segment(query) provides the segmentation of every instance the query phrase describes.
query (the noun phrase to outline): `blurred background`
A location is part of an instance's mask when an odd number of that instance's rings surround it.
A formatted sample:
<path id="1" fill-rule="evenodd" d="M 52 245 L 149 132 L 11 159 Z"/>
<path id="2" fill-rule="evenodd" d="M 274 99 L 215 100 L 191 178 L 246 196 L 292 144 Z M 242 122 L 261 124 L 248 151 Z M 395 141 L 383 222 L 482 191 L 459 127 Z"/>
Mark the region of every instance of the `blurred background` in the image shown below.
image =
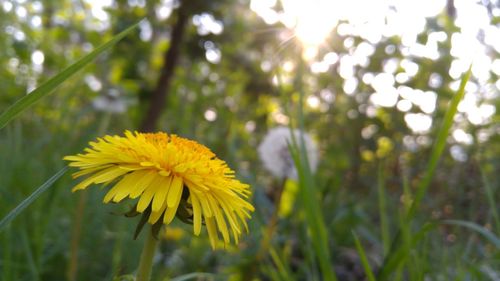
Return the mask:
<path id="1" fill-rule="evenodd" d="M 358 233 L 374 271 L 379 268 L 400 223 L 405 204 L 424 173 L 435 137 L 452 96 L 457 92 L 462 75 L 472 66 L 472 73 L 447 140 L 446 148 L 416 219 L 421 222 L 446 219 L 466 221 L 493 235 L 487 240 L 479 232 L 451 225 L 439 225 L 415 245 L 408 260 L 410 267 L 392 280 L 500 280 L 500 253 L 494 239 L 499 233 L 498 217 L 500 158 L 500 127 L 498 107 L 500 103 L 500 2 L 492 0 L 431 0 L 419 1 L 385 0 L 325 1 L 261 0 L 151 0 L 68 0 L 14 1 L 0 0 L 0 112 L 42 83 L 119 32 L 142 19 L 137 29 L 55 91 L 4 128 L 0 134 L 0 214 L 1 218 L 63 166 L 62 156 L 78 153 L 94 138 L 105 134 L 122 134 L 125 129 L 174 133 L 203 143 L 236 170 L 238 178 L 252 186 L 255 209 L 249 231 L 239 246 L 230 246 L 227 250 L 211 251 L 206 234 L 194 238 L 190 226 L 177 222 L 168 228 L 156 257 L 153 280 L 164 280 L 194 272 L 208 272 L 212 275 L 195 275 L 195 280 L 324 280 L 311 247 L 311 240 L 301 207 L 294 194 L 294 180 L 277 177 L 265 169 L 257 149 L 269 129 L 297 124 L 302 111 L 305 131 L 309 134 L 319 150 L 314 188 L 324 217 L 332 263 L 339 280 L 366 280 L 351 231 Z M 142 243 L 132 238 L 137 221 L 120 216 L 126 208 L 101 204 L 103 193 L 98 187 L 72 195 L 73 180 L 66 174 L 0 234 L 0 280 L 109 280 L 135 271 Z M 276 224 L 268 246 L 264 239 L 274 216 Z M 292 211 L 277 214 L 278 204 L 287 204 Z M 266 248 L 262 256 L 256 252 L 262 247 Z"/>

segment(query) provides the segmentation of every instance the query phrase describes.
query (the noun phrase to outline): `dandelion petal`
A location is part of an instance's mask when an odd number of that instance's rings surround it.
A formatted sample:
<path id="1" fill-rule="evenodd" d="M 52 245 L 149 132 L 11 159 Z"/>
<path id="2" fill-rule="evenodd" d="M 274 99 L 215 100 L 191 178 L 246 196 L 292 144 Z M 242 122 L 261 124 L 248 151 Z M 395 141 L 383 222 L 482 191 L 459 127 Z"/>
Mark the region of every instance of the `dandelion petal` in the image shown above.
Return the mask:
<path id="1" fill-rule="evenodd" d="M 193 216 L 194 234 L 198 236 L 200 234 L 201 230 L 201 225 L 202 221 L 201 214 L 201 207 L 199 201 L 199 199 L 197 197 L 194 193 L 191 193 L 190 197 L 193 208 Z"/>
<path id="2" fill-rule="evenodd" d="M 152 211 L 155 212 L 159 211 L 165 203 L 167 195 L 171 193 L 172 184 L 172 177 L 166 177 L 162 176 L 160 181 L 159 181 L 157 189 L 157 193 L 154 196 L 152 207 Z"/>
<path id="3" fill-rule="evenodd" d="M 141 213 L 144 212 L 151 202 L 160 185 L 163 180 L 163 177 L 158 175 L 159 176 L 155 176 L 153 180 L 145 190 L 143 194 L 141 196 L 137 205 L 137 211 Z"/>
<path id="4" fill-rule="evenodd" d="M 214 219 L 212 216 L 211 218 L 207 218 L 205 221 L 207 228 L 209 238 L 212 248 L 216 248 L 216 241 L 218 240 L 218 236 L 215 225 Z"/>
<path id="5" fill-rule="evenodd" d="M 175 176 L 174 175 L 170 189 L 168 195 L 167 203 L 169 208 L 173 208 L 174 206 L 178 204 L 182 195 L 183 182 L 182 178 Z"/>
<path id="6" fill-rule="evenodd" d="M 143 172 L 143 176 L 136 182 L 135 186 L 131 192 L 130 194 L 130 198 L 134 199 L 141 195 L 144 191 L 155 178 L 155 173 L 151 171 L 145 171 L 147 172 Z"/>

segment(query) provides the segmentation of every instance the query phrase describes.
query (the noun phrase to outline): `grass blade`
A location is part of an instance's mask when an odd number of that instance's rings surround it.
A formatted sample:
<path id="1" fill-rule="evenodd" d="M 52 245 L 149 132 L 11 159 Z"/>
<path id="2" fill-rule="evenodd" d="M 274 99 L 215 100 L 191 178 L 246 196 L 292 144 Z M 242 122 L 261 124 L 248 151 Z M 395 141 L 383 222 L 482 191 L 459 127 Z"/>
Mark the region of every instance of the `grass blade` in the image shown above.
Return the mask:
<path id="1" fill-rule="evenodd" d="M 285 260 L 282 259 L 279 255 L 275 249 L 275 248 L 271 247 L 270 252 L 269 250 L 271 258 L 277 269 L 278 275 L 279 275 L 281 280 L 285 280 L 290 281 L 294 280 L 293 276 L 289 267 L 289 261 Z"/>
<path id="2" fill-rule="evenodd" d="M 486 193 L 486 195 L 491 211 L 495 225 L 495 230 L 496 228 L 497 233 L 500 233 L 500 218 L 497 209 L 495 201 L 495 195 L 492 187 L 485 173 L 486 173 L 484 168 L 485 167 L 481 166 L 480 171 Z"/>
<path id="3" fill-rule="evenodd" d="M 52 186 L 54 182 L 58 180 L 61 176 L 65 174 L 68 169 L 69 168 L 65 167 L 59 171 L 38 188 L 30 195 L 25 199 L 6 216 L 0 221 L 0 232 L 5 229 L 8 224 L 16 217 L 35 200 L 42 194 Z"/>
<path id="4" fill-rule="evenodd" d="M 460 226 L 465 227 L 477 232 L 482 235 L 486 238 L 493 244 L 494 244 L 497 249 L 500 249 L 500 238 L 498 237 L 493 233 L 489 230 L 473 222 L 460 220 L 443 220 L 445 221 L 441 221 L 441 223 L 446 224 Z"/>
<path id="5" fill-rule="evenodd" d="M 384 257 L 388 253 L 390 245 L 390 234 L 389 229 L 388 216 L 386 200 L 387 195 L 385 191 L 386 187 L 385 184 L 385 180 L 383 160 L 379 164 L 378 170 L 377 181 L 378 181 L 377 186 L 378 203 L 379 209 L 380 224 L 381 234 L 383 249 Z"/>
<path id="6" fill-rule="evenodd" d="M 207 278 L 211 280 L 214 280 L 211 278 L 215 278 L 215 275 L 211 273 L 195 272 L 193 273 L 191 273 L 176 277 L 177 278 L 170 279 L 170 281 L 184 281 L 197 278 L 197 280 L 201 278 Z"/>
<path id="7" fill-rule="evenodd" d="M 289 150 L 298 173 L 299 189 L 299 194 L 301 198 L 306 217 L 307 225 L 311 231 L 312 243 L 319 261 L 321 272 L 325 281 L 337 281 L 330 254 L 330 248 L 328 240 L 328 232 L 320 205 L 318 203 L 318 195 L 316 192 L 316 185 L 309 163 L 304 139 L 301 133 L 297 141 L 292 130 L 291 132 L 291 142 L 289 145 Z M 303 109 L 304 101 L 304 94 L 302 80 L 305 66 L 303 60 L 299 58 L 299 65 L 295 79 L 294 86 L 297 90 L 299 94 L 298 111 L 298 123 L 300 131 L 304 131 L 305 126 Z M 292 129 L 290 123 L 290 131 Z"/>
<path id="8" fill-rule="evenodd" d="M 389 275 L 397 269 L 402 262 L 406 261 L 406 260 L 410 253 L 411 248 L 415 246 L 418 242 L 422 240 L 428 232 L 434 229 L 438 225 L 435 223 L 427 223 L 417 232 L 412 234 L 410 238 L 406 241 L 407 245 L 400 246 L 392 250 L 384 262 L 377 277 L 377 280 L 389 280 Z"/>
<path id="9" fill-rule="evenodd" d="M 299 192 L 305 212 L 307 224 L 310 228 L 314 248 L 319 261 L 324 280 L 331 281 L 335 281 L 337 280 L 333 269 L 329 249 L 328 236 L 322 212 L 317 201 L 317 195 L 315 192 L 315 184 L 304 147 L 300 148 L 298 147 L 303 145 L 303 141 L 299 145 L 294 138 L 294 134 L 291 134 L 292 138 L 292 144 L 289 145 L 289 149 L 297 170 L 299 177 Z"/>
<path id="10" fill-rule="evenodd" d="M 4 127 L 13 119 L 25 110 L 44 97 L 51 93 L 64 82 L 95 59 L 99 55 L 111 47 L 127 35 L 137 27 L 139 23 L 138 22 L 116 35 L 109 41 L 98 47 L 90 53 L 69 66 L 58 74 L 47 81 L 31 92 L 20 99 L 4 111 L 0 116 L 0 130 Z"/>
<path id="11" fill-rule="evenodd" d="M 32 275 L 31 280 L 38 281 L 40 280 L 40 276 L 39 271 L 35 263 L 35 262 L 32 249 L 31 250 L 30 246 L 26 232 L 26 229 L 23 229 L 20 236 L 22 243 L 23 248 L 26 255 L 27 265 Z"/>
<path id="12" fill-rule="evenodd" d="M 453 97 L 445 114 L 443 122 L 433 146 L 430 159 L 423 178 L 418 186 L 414 200 L 407 215 L 407 220 L 410 221 L 413 217 L 421 202 L 429 186 L 440 158 L 444 150 L 451 126 L 452 126 L 454 117 L 458 109 L 459 102 L 462 100 L 465 94 L 465 87 L 471 75 L 471 66 L 462 78 L 458 92 Z"/>
<path id="13" fill-rule="evenodd" d="M 471 75 L 471 66 L 462 78 L 458 91 L 453 97 L 445 114 L 443 122 L 433 146 L 430 159 L 424 175 L 417 188 L 415 196 L 406 216 L 406 221 L 410 224 L 417 210 L 429 186 L 440 158 L 446 145 L 446 140 L 453 122 L 454 117 L 458 109 L 458 105 L 465 95 L 465 87 Z M 390 251 L 384 260 L 384 262 L 378 275 L 378 280 L 388 280 L 389 275 L 393 270 L 397 268 L 401 261 L 405 260 L 404 251 L 401 251 L 401 229 L 400 229 L 393 240 Z M 400 256 L 399 258 L 395 258 L 396 254 Z"/>
<path id="14" fill-rule="evenodd" d="M 365 253 L 364 249 L 361 244 L 358 237 L 354 231 L 352 233 L 357 251 L 360 256 L 361 262 L 364 269 L 366 275 L 369 281 L 376 281 L 375 277 L 369 263 Z"/>

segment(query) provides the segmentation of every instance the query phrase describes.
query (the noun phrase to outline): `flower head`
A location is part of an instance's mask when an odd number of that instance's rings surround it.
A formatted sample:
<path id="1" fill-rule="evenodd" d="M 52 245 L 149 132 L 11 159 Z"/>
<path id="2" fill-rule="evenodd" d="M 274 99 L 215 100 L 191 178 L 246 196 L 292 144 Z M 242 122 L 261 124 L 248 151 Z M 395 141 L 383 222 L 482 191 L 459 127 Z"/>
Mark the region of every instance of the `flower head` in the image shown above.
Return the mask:
<path id="1" fill-rule="evenodd" d="M 268 171 L 278 178 L 285 178 L 297 179 L 297 171 L 287 144 L 292 142 L 292 137 L 290 129 L 287 127 L 280 126 L 272 129 L 268 132 L 258 147 L 258 152 L 261 160 Z M 310 167 L 312 171 L 316 170 L 318 163 L 318 150 L 312 139 L 308 134 L 296 129 L 292 131 L 296 140 L 300 142 L 301 136 L 304 140 L 304 143 L 307 154 Z"/>
<path id="2" fill-rule="evenodd" d="M 73 174 L 73 178 L 89 176 L 74 187 L 73 191 L 85 189 L 92 184 L 113 185 L 104 197 L 104 203 L 119 202 L 127 198 L 137 199 L 136 211 L 146 216 L 149 223 L 154 225 L 170 223 L 176 215 L 193 223 L 194 234 L 199 236 L 202 224 L 206 225 L 212 247 L 215 248 L 220 233 L 225 243 L 230 243 L 230 230 L 234 240 L 237 244 L 242 231 L 242 226 L 248 230 L 246 222 L 254 208 L 247 200 L 251 193 L 249 186 L 235 179 L 234 173 L 225 162 L 219 159 L 206 147 L 194 141 L 164 133 L 142 133 L 126 131 L 124 136 L 106 136 L 90 143 L 91 148 L 86 148 L 82 154 L 67 156 L 63 159 L 71 162 L 69 166 L 77 167 L 81 170 Z"/>

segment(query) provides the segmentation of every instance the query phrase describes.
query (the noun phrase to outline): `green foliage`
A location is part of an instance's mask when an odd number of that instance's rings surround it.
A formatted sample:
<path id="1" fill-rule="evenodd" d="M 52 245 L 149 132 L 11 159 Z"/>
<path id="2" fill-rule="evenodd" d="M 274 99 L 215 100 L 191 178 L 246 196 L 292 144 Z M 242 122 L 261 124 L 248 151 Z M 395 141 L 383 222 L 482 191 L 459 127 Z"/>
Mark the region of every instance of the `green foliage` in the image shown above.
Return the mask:
<path id="1" fill-rule="evenodd" d="M 437 167 L 439 159 L 440 159 L 446 145 L 446 140 L 449 134 L 456 113 L 458 109 L 458 105 L 465 95 L 465 87 L 470 78 L 472 67 L 469 67 L 469 69 L 462 79 L 460 85 L 459 89 L 450 102 L 449 106 L 448 106 L 444 117 L 442 126 L 438 132 L 435 142 L 433 146 L 429 162 L 424 177 L 418 186 L 414 200 L 408 212 L 407 219 L 410 220 L 414 217 L 415 213 L 419 206 L 428 188 Z"/>
<path id="2" fill-rule="evenodd" d="M 465 86 L 470 78 L 471 70 L 469 67 L 469 70 L 462 79 L 459 90 L 451 101 L 444 118 L 443 123 L 439 131 L 431 153 L 431 157 L 424 176 L 417 188 L 415 197 L 409 208 L 408 213 L 404 215 L 404 221 L 401 226 L 392 243 L 391 250 L 386 257 L 379 276 L 380 280 L 384 280 L 388 279 L 388 275 L 398 267 L 399 263 L 403 263 L 406 261 L 414 243 L 408 244 L 411 230 L 411 223 L 420 204 L 428 188 L 432 178 L 436 170 L 437 165 L 445 146 L 447 137 L 450 129 L 460 101 L 463 97 L 465 93 Z M 403 255 L 396 258 L 393 256 L 397 253 L 404 253 Z M 406 248 L 406 251 L 398 251 L 398 247 Z M 400 245 L 401 241 L 406 242 L 406 245 Z"/>
<path id="3" fill-rule="evenodd" d="M 92 61 L 99 55 L 111 47 L 137 27 L 138 23 L 136 23 L 111 39 L 111 40 L 99 47 L 64 70 L 56 75 L 56 76 L 47 81 L 31 92 L 27 95 L 20 99 L 10 107 L 5 110 L 0 117 L 0 129 L 2 128 L 19 114 L 48 94 L 54 91 L 57 87 L 70 78 L 76 73 Z"/>
<path id="4" fill-rule="evenodd" d="M 491 242 L 496 248 L 500 249 L 500 240 L 496 235 L 486 228 L 475 223 L 467 221 L 457 220 L 445 220 L 441 223 L 446 224 L 455 225 L 465 227 L 475 231 L 481 234 Z"/>
<path id="5" fill-rule="evenodd" d="M 6 228 L 10 222 L 14 219 L 26 208 L 49 188 L 53 185 L 53 183 L 57 180 L 62 176 L 63 176 L 68 169 L 66 167 L 62 169 L 52 177 L 45 182 L 45 183 L 40 186 L 30 195 L 17 206 L 0 221 L 0 232 Z"/>

